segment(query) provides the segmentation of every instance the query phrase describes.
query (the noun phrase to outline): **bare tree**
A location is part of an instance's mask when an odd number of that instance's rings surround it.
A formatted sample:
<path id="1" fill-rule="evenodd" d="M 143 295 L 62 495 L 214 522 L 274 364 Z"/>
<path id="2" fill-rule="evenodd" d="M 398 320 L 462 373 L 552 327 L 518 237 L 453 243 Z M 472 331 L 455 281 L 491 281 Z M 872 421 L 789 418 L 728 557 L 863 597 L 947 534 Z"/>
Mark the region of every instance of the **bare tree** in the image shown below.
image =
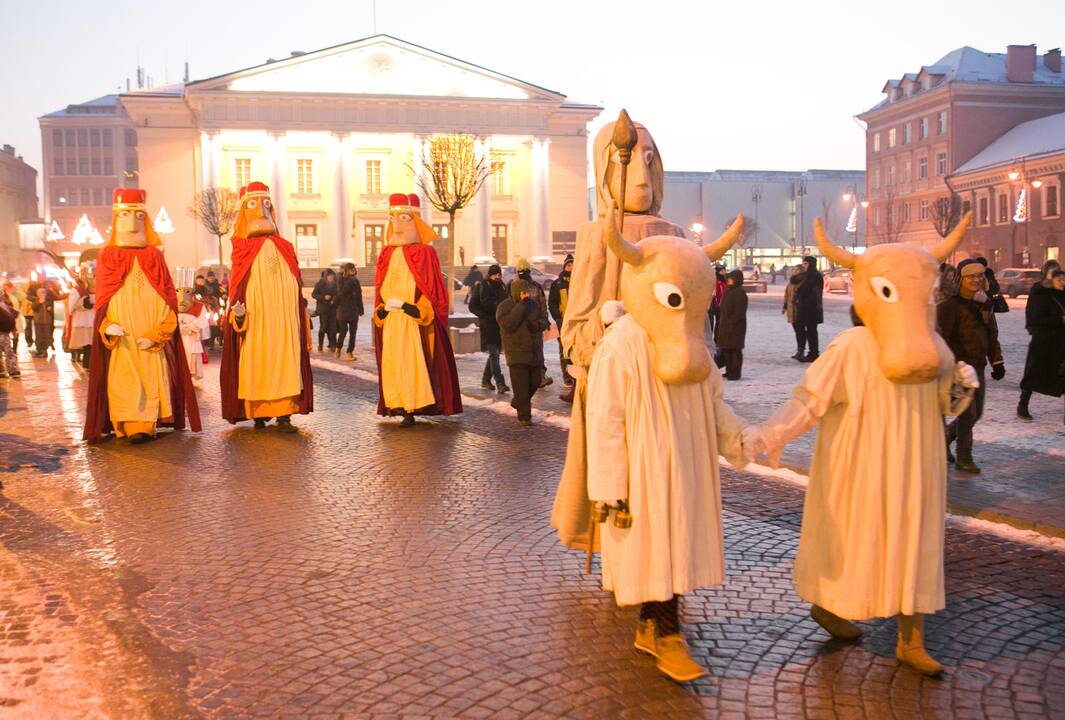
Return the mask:
<path id="1" fill-rule="evenodd" d="M 438 244 L 437 251 L 441 258 L 442 271 L 449 278 L 447 283 L 449 307 L 453 307 L 454 281 L 455 215 L 472 202 L 485 181 L 493 172 L 490 159 L 486 153 L 477 151 L 474 135 L 456 133 L 433 137 L 426 145 L 416 165 L 408 163 L 407 167 L 414 175 L 417 185 L 421 188 L 430 204 L 439 211 L 448 214 L 448 235 Z"/>
<path id="2" fill-rule="evenodd" d="M 904 203 L 898 201 L 894 190 L 888 189 L 885 193 L 886 202 L 879 206 L 884 210 L 883 225 L 874 224 L 874 228 L 867 234 L 870 238 L 882 243 L 897 243 L 908 221 L 904 214 Z"/>
<path id="3" fill-rule="evenodd" d="M 941 238 L 946 238 L 959 222 L 962 214 L 962 203 L 960 197 L 952 191 L 947 195 L 937 198 L 931 202 L 928 209 L 935 230 Z"/>
<path id="4" fill-rule="evenodd" d="M 218 245 L 218 262 L 222 263 L 224 257 L 223 253 L 222 238 L 231 232 L 239 211 L 240 203 L 238 194 L 226 188 L 208 188 L 194 194 L 193 201 L 187 208 L 188 215 L 202 224 L 212 235 L 216 236 Z"/>

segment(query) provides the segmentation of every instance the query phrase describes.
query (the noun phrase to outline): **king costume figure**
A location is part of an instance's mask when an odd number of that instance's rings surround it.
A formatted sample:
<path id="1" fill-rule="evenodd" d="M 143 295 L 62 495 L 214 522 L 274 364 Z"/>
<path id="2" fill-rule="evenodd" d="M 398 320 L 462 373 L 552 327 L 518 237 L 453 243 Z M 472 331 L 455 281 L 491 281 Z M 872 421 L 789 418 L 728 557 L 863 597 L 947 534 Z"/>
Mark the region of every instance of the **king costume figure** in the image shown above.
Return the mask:
<path id="1" fill-rule="evenodd" d="M 232 239 L 232 268 L 230 276 L 230 303 L 224 325 L 220 378 L 223 417 L 232 424 L 252 418 L 257 429 L 265 428 L 270 419 L 277 418 L 276 427 L 283 432 L 297 432 L 290 419 L 293 414 L 309 414 L 313 409 L 313 386 L 309 354 L 310 346 L 309 318 L 301 291 L 301 282 L 296 254 L 291 243 L 279 236 L 275 211 L 266 184 L 253 182 L 240 190 L 241 201 Z"/>
<path id="2" fill-rule="evenodd" d="M 96 268 L 96 297 L 87 410 L 83 438 L 89 443 L 97 442 L 110 433 L 139 445 L 154 438 L 159 425 L 183 429 L 187 419 L 192 430 L 201 431 L 198 408 L 178 328 L 176 292 L 147 211 L 145 190 L 116 188 L 113 197 L 112 231 L 108 242 L 99 255 Z"/>
<path id="3" fill-rule="evenodd" d="M 420 204 L 417 195 L 397 193 L 390 195 L 390 220 L 386 233 L 386 245 L 376 264 L 373 330 L 380 389 L 378 413 L 384 416 L 403 416 L 401 427 L 413 426 L 415 415 L 451 415 L 461 413 L 462 407 L 456 366 L 448 334 L 448 296 L 436 253 L 431 245 L 435 235 L 419 214 Z"/>

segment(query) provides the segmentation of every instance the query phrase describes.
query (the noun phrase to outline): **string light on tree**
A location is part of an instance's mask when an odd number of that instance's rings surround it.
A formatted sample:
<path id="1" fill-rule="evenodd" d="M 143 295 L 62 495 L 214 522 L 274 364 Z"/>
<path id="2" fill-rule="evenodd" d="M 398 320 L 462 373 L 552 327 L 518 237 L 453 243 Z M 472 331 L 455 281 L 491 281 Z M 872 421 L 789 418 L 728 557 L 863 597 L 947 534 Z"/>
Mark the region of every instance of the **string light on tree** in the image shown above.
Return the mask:
<path id="1" fill-rule="evenodd" d="M 95 231 L 98 238 L 99 234 L 94 228 L 91 222 L 87 216 L 87 214 L 83 214 L 79 220 L 71 236 L 71 241 L 76 245 L 83 245 L 91 241 Z"/>
<path id="2" fill-rule="evenodd" d="M 89 243 L 93 245 L 102 245 L 104 242 L 103 238 L 98 230 L 93 226 L 89 239 Z"/>
<path id="3" fill-rule="evenodd" d="M 1026 188 L 1022 188 L 1019 194 L 1015 213 L 1012 221 L 1020 223 L 1027 221 L 1027 205 Z"/>
<path id="4" fill-rule="evenodd" d="M 54 242 L 63 241 L 65 237 L 57 221 L 53 220 L 48 231 L 47 240 Z"/>
<path id="5" fill-rule="evenodd" d="M 153 223 L 153 229 L 159 234 L 170 234 L 175 232 L 175 229 L 165 206 L 161 206 Z"/>
<path id="6" fill-rule="evenodd" d="M 857 206 L 852 208 L 846 227 L 846 231 L 852 233 L 857 233 Z"/>

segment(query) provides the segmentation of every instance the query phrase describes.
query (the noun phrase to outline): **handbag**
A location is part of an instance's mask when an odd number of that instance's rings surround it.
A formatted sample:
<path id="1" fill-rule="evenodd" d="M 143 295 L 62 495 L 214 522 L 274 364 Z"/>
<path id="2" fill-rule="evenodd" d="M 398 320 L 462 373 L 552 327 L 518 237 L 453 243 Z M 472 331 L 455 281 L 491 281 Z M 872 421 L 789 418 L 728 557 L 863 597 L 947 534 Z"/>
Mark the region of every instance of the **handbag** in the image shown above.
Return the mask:
<path id="1" fill-rule="evenodd" d="M 1010 309 L 1006 300 L 1001 293 L 992 297 L 992 308 L 994 313 L 1007 313 Z"/>

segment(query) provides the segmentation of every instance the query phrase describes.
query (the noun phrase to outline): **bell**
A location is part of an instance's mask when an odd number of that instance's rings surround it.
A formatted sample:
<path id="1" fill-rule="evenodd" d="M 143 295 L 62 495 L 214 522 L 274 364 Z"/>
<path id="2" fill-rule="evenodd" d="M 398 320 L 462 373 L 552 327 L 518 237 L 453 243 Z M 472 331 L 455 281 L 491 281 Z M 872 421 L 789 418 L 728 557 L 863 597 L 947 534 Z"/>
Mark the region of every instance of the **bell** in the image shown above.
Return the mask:
<path id="1" fill-rule="evenodd" d="M 609 515 L 610 507 L 607 503 L 596 503 L 594 511 L 594 519 L 596 523 L 602 523 L 606 521 Z"/>
<path id="2" fill-rule="evenodd" d="M 629 529 L 632 525 L 632 516 L 628 508 L 628 504 L 626 500 L 621 500 L 618 504 L 614 517 L 613 523 L 616 528 L 621 529 Z"/>

